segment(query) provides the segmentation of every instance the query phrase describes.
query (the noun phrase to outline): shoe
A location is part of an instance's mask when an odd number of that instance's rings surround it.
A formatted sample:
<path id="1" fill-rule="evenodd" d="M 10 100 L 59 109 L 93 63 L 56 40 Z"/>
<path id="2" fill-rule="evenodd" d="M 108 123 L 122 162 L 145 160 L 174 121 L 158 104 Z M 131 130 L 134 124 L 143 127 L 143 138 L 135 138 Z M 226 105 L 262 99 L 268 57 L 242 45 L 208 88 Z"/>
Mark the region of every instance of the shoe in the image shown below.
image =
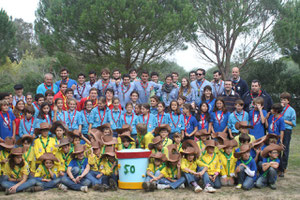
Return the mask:
<path id="1" fill-rule="evenodd" d="M 106 190 L 105 191 L 105 187 L 102 183 L 101 185 L 100 183 L 98 191 L 99 190 L 101 192 L 105 192 Z"/>
<path id="2" fill-rule="evenodd" d="M 157 184 L 157 189 L 162 190 L 170 188 L 170 185 L 162 184 Z"/>
<path id="3" fill-rule="evenodd" d="M 150 183 L 149 191 L 150 189 L 150 191 L 154 191 L 157 187 L 156 185 L 156 181 L 154 181 Z"/>
<path id="4" fill-rule="evenodd" d="M 236 187 L 236 189 L 241 189 L 242 188 L 242 184 L 238 184 Z"/>
<path id="5" fill-rule="evenodd" d="M 109 186 L 112 191 L 117 191 L 117 184 L 115 180 L 111 178 L 109 180 Z"/>
<path id="6" fill-rule="evenodd" d="M 36 192 L 43 191 L 44 190 L 42 186 L 35 186 L 33 187 L 32 188 L 32 192 Z"/>
<path id="7" fill-rule="evenodd" d="M 82 186 L 80 189 L 82 192 L 87 193 L 88 191 L 88 187 L 86 186 Z"/>
<path id="8" fill-rule="evenodd" d="M 276 188 L 276 184 L 270 184 L 269 187 L 274 190 L 276 190 L 277 186 Z"/>
<path id="9" fill-rule="evenodd" d="M 216 192 L 216 188 L 215 190 L 212 186 L 208 185 L 204 188 L 204 190 L 205 192 L 212 193 Z"/>
<path id="10" fill-rule="evenodd" d="M 184 183 L 179 186 L 180 189 L 184 189 L 185 187 Z"/>
<path id="11" fill-rule="evenodd" d="M 202 189 L 199 185 L 195 186 L 194 191 L 194 192 L 198 193 L 202 191 Z"/>
<path id="12" fill-rule="evenodd" d="M 9 189 L 6 189 L 5 191 L 5 195 L 8 195 L 13 194 L 15 193 L 9 192 Z"/>
<path id="13" fill-rule="evenodd" d="M 60 184 L 59 183 L 58 188 L 64 192 L 66 192 L 68 190 L 67 186 L 64 185 L 64 184 Z"/>
<path id="14" fill-rule="evenodd" d="M 142 186 L 145 191 L 145 192 L 149 192 L 150 190 L 150 183 L 148 182 L 144 182 L 143 181 Z"/>
<path id="15" fill-rule="evenodd" d="M 92 188 L 95 190 L 100 190 L 100 184 L 95 184 Z"/>
<path id="16" fill-rule="evenodd" d="M 284 177 L 284 173 L 282 171 L 278 176 L 282 178 Z"/>

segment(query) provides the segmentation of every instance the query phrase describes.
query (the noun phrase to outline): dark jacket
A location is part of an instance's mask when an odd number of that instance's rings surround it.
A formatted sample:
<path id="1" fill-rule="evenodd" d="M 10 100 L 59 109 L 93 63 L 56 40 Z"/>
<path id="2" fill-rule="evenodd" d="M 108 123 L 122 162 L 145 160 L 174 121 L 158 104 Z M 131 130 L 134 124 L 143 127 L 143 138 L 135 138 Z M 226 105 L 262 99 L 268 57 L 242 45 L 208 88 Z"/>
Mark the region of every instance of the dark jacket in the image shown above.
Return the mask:
<path id="1" fill-rule="evenodd" d="M 246 92 L 242 98 L 244 102 L 244 110 L 248 112 L 254 108 L 253 101 L 253 100 L 250 94 L 250 91 Z M 268 112 L 271 110 L 271 107 L 273 103 L 271 96 L 265 91 L 263 89 L 262 92 L 260 96 L 261 97 L 264 99 L 264 108 L 262 108 Z M 259 97 L 258 96 L 258 94 L 252 94 L 253 98 Z"/>
<path id="2" fill-rule="evenodd" d="M 245 80 L 244 82 L 244 80 L 240 78 L 239 82 L 236 84 L 233 83 L 233 89 L 238 93 L 240 97 L 244 97 L 242 96 L 249 91 L 248 86 L 246 82 Z"/>

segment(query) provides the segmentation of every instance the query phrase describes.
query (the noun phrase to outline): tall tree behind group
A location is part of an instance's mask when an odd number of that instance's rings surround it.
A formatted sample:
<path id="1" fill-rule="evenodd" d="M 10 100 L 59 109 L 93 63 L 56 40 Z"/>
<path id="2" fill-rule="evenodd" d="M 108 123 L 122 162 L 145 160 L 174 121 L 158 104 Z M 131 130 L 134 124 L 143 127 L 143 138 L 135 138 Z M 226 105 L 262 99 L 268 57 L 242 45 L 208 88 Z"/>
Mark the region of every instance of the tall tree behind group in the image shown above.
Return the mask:
<path id="1" fill-rule="evenodd" d="M 265 57 L 274 50 L 274 43 L 272 37 L 272 27 L 274 24 L 278 13 L 278 9 L 281 5 L 280 0 L 195 0 L 191 0 L 195 12 L 197 16 L 197 23 L 198 29 L 193 35 L 192 43 L 199 53 L 201 58 L 217 66 L 224 76 L 224 78 L 228 78 L 230 74 L 230 65 L 233 63 L 239 63 L 238 67 L 243 68 L 249 61 Z"/>
<path id="2" fill-rule="evenodd" d="M 102 66 L 110 66 L 117 67 L 123 70 L 127 70 L 133 67 L 140 68 L 157 60 L 167 53 L 186 48 L 185 40 L 189 38 L 187 32 L 191 32 L 195 28 L 193 15 L 191 5 L 188 0 L 91 0 L 58 0 L 54 1 L 46 0 L 41 0 L 36 14 L 35 29 L 41 43 L 51 56 L 59 52 L 66 52 L 68 56 L 75 58 L 85 63 L 91 63 L 98 64 Z"/>

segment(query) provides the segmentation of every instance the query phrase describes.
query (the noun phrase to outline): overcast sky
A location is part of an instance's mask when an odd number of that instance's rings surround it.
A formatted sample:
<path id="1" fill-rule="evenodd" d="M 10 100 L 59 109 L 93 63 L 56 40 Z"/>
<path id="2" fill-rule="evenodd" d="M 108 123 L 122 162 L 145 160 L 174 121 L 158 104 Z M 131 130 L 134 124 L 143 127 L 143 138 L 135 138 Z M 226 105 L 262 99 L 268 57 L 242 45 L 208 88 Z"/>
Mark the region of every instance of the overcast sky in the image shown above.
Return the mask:
<path id="1" fill-rule="evenodd" d="M 0 0 L 0 8 L 2 8 L 6 11 L 9 16 L 12 16 L 13 20 L 15 18 L 21 18 L 25 21 L 28 22 L 33 23 L 35 19 L 35 10 L 37 9 L 39 0 Z M 183 51 L 178 51 L 171 55 L 166 56 L 167 59 L 170 60 L 177 62 L 180 66 L 184 67 L 187 71 L 189 71 L 194 68 L 199 68 L 199 67 L 207 69 L 211 66 L 197 57 L 197 53 L 195 49 L 189 45 L 188 44 L 189 48 L 187 50 Z"/>

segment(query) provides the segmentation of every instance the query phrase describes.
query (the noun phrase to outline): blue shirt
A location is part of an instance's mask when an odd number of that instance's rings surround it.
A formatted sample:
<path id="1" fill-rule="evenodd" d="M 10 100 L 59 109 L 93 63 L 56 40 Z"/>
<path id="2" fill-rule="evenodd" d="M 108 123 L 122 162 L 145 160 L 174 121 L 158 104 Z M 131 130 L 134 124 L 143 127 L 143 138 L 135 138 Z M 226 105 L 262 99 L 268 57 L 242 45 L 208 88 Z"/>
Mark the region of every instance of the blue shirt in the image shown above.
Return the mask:
<path id="1" fill-rule="evenodd" d="M 4 141 L 6 137 L 12 137 L 13 135 L 13 122 L 15 119 L 15 115 L 10 111 L 6 112 L 8 113 L 4 113 L 2 112 L 3 117 L 4 118 L 0 117 L 0 136 Z M 8 118 L 8 114 L 9 116 L 9 121 Z M 5 123 L 6 122 L 8 123 Z"/>
<path id="2" fill-rule="evenodd" d="M 134 85 L 135 84 L 131 83 L 126 87 L 123 83 L 122 85 L 121 82 L 117 88 L 115 83 L 114 86 L 115 96 L 119 98 L 120 99 L 120 103 L 123 109 L 125 109 L 126 104 L 129 102 L 130 102 L 130 95 L 133 90 L 134 92 Z"/>
<path id="3" fill-rule="evenodd" d="M 169 124 L 171 128 L 171 133 L 177 133 L 175 132 L 181 133 L 182 130 L 185 130 L 184 120 L 184 116 L 182 114 L 178 115 L 173 112 L 172 113 L 168 113 L 170 120 L 170 124 Z"/>
<path id="4" fill-rule="evenodd" d="M 158 111 L 157 108 L 150 107 L 150 113 L 154 115 L 154 116 L 157 115 Z"/>
<path id="5" fill-rule="evenodd" d="M 92 113 L 93 119 L 93 123 L 92 128 L 96 128 L 108 122 L 107 116 L 109 115 L 105 114 L 111 110 L 106 109 L 102 110 L 98 109 L 98 107 L 94 107 L 96 108 L 93 108 Z"/>
<path id="6" fill-rule="evenodd" d="M 189 92 L 188 94 L 188 90 L 186 87 L 183 91 L 182 95 L 186 97 L 186 103 L 190 103 L 188 104 L 195 102 L 195 100 L 196 92 L 194 88 L 191 88 L 190 94 Z"/>
<path id="7" fill-rule="evenodd" d="M 147 126 L 147 132 L 150 132 L 157 127 L 157 118 L 153 115 L 149 113 L 149 114 L 144 117 L 143 115 L 138 116 L 138 123 L 145 123 Z"/>
<path id="8" fill-rule="evenodd" d="M 51 125 L 52 123 L 52 121 L 49 115 L 47 114 L 44 119 L 37 117 L 35 121 L 35 128 L 40 128 L 40 124 L 45 122 Z"/>
<path id="9" fill-rule="evenodd" d="M 91 88 L 95 88 L 98 89 L 98 85 L 99 83 L 97 80 L 95 83 L 91 84 L 90 81 L 88 81 L 84 84 L 86 84 L 86 87 L 88 92 L 88 94 Z"/>
<path id="10" fill-rule="evenodd" d="M 216 97 L 221 96 L 224 90 L 224 82 L 223 80 L 219 80 L 219 83 L 215 83 L 214 81 L 211 82 L 212 90 L 212 92 L 215 98 L 218 98 Z"/>
<path id="11" fill-rule="evenodd" d="M 257 167 L 255 161 L 255 159 L 250 156 L 250 158 L 246 161 L 242 161 L 245 163 L 251 159 L 251 160 L 246 166 L 250 168 L 251 171 L 255 171 L 255 175 L 252 177 L 249 178 L 253 178 L 254 182 L 256 179 Z M 240 165 L 242 163 L 241 159 L 239 159 L 236 164 L 236 167 Z"/>
<path id="12" fill-rule="evenodd" d="M 229 115 L 228 124 L 228 128 L 231 129 L 232 133 L 239 133 L 239 131 L 235 128 L 235 124 L 238 122 L 243 121 L 249 121 L 249 116 L 247 112 L 243 110 L 241 113 L 239 113 L 236 111 L 235 111 Z"/>
<path id="13" fill-rule="evenodd" d="M 209 122 L 204 114 L 201 114 L 199 117 L 198 126 L 198 130 L 206 129 L 208 131 L 209 126 Z"/>
<path id="14" fill-rule="evenodd" d="M 130 134 L 135 135 L 137 134 L 136 127 L 137 123 L 138 125 L 138 116 L 133 113 L 130 115 L 129 115 L 125 113 L 123 115 L 122 113 L 121 120 L 121 128 L 124 124 L 128 124 L 130 125 L 132 129 L 132 133 Z"/>
<path id="15" fill-rule="evenodd" d="M 253 109 L 253 110 L 250 111 L 249 114 L 250 125 L 254 126 L 254 128 L 249 130 L 249 133 L 255 137 L 255 139 L 258 139 L 264 136 L 265 135 L 265 131 L 264 124 L 261 123 L 261 119 L 260 112 Z M 266 110 L 262 110 L 264 117 L 266 117 L 267 113 L 267 111 Z"/>
<path id="16" fill-rule="evenodd" d="M 170 124 L 171 121 L 170 116 L 169 114 L 164 112 L 163 115 L 163 116 L 160 114 L 153 115 L 156 116 L 157 120 L 157 126 L 159 126 L 163 124 Z"/>
<path id="17" fill-rule="evenodd" d="M 211 83 L 208 81 L 204 79 L 203 81 L 193 80 L 195 81 L 191 82 L 191 86 L 196 92 L 195 101 L 196 105 L 199 105 L 203 92 L 204 87 L 208 85 L 211 86 Z"/>
<path id="18" fill-rule="evenodd" d="M 277 118 L 276 119 L 274 115 L 271 115 L 268 119 L 268 131 L 269 133 L 273 133 L 277 135 L 280 135 L 280 132 L 285 130 L 285 126 L 284 119 L 281 117 Z"/>
<path id="19" fill-rule="evenodd" d="M 285 120 L 290 121 L 292 122 L 293 126 L 287 124 L 285 122 L 285 129 L 287 129 L 292 130 L 293 128 L 294 127 L 292 126 L 296 127 L 296 113 L 294 109 L 290 106 L 289 105 L 287 109 L 287 106 L 285 106 L 281 114 L 283 114 L 283 117 L 281 117 Z"/>
<path id="20" fill-rule="evenodd" d="M 71 88 L 73 85 L 77 85 L 77 82 L 74 80 L 69 78 L 67 84 L 67 88 Z M 59 89 L 60 87 L 60 85 L 62 80 L 60 80 L 55 83 Z M 63 81 L 64 83 L 67 81 Z"/>
<path id="21" fill-rule="evenodd" d="M 111 125 L 111 129 L 114 130 L 121 128 L 122 128 L 121 125 L 121 120 L 122 110 L 118 109 L 117 111 L 113 109 L 111 110 L 110 110 L 106 113 L 108 121 Z"/>
<path id="22" fill-rule="evenodd" d="M 68 123 L 69 121 L 68 126 L 70 131 L 77 130 L 79 129 L 79 125 L 82 125 L 82 120 L 80 111 L 75 110 L 73 111 L 67 111 Z"/>
<path id="23" fill-rule="evenodd" d="M 19 135 L 21 138 L 24 134 L 28 134 L 32 135 L 34 134 L 34 130 L 36 127 L 35 128 L 36 122 L 36 120 L 33 116 L 30 120 L 24 119 L 23 118 L 20 122 L 19 129 Z M 25 123 L 25 127 L 24 125 Z"/>
<path id="24" fill-rule="evenodd" d="M 226 127 L 228 123 L 228 119 L 230 114 L 230 112 L 223 113 L 225 112 L 221 111 L 217 111 L 215 112 L 211 112 L 210 116 L 211 118 L 212 125 L 215 132 L 223 132 Z"/>
<path id="25" fill-rule="evenodd" d="M 189 134 L 193 132 L 194 131 L 197 126 L 198 128 L 198 123 L 196 119 L 193 115 L 188 116 L 190 117 L 186 116 L 184 116 L 185 131 Z M 190 120 L 187 119 L 191 118 L 190 119 Z"/>
<path id="26" fill-rule="evenodd" d="M 68 112 L 63 110 L 61 112 L 57 111 L 56 121 L 61 121 L 65 123 L 65 125 L 69 124 Z M 52 111 L 52 121 L 54 118 L 54 111 Z"/>
<path id="27" fill-rule="evenodd" d="M 159 96 L 160 94 L 160 90 L 159 92 L 160 86 L 160 84 L 156 84 L 156 83 L 152 81 L 149 81 L 145 84 L 141 82 L 143 81 L 134 81 L 135 90 L 138 92 L 139 96 L 139 98 L 137 102 L 140 104 L 147 103 L 149 102 L 150 94 L 150 90 L 152 86 L 154 90 L 157 90 L 156 95 Z"/>
<path id="28" fill-rule="evenodd" d="M 116 86 L 114 81 L 113 83 L 110 79 L 109 82 L 107 84 L 103 83 L 103 80 L 99 80 L 98 82 L 98 86 L 97 90 L 98 89 L 100 93 L 99 92 L 99 96 L 105 96 L 105 91 L 109 88 L 114 89 Z"/>
<path id="29" fill-rule="evenodd" d="M 178 88 L 176 88 L 174 87 L 171 91 L 170 93 L 164 92 L 166 91 L 161 90 L 161 98 L 164 103 L 165 103 L 166 107 L 168 107 L 170 105 L 171 101 L 176 100 L 177 100 L 178 96 Z"/>
<path id="30" fill-rule="evenodd" d="M 34 108 L 35 112 L 33 116 L 35 118 L 37 118 L 38 114 L 39 114 L 40 106 L 35 102 L 32 103 L 32 104 Z"/>
<path id="31" fill-rule="evenodd" d="M 208 105 L 209 106 L 208 111 L 209 113 L 213 111 L 215 104 L 216 99 L 215 98 L 211 100 L 207 100 L 205 101 Z M 199 106 L 200 108 L 200 104 L 202 103 L 202 100 L 200 100 Z"/>
<path id="32" fill-rule="evenodd" d="M 12 103 L 14 107 L 18 101 L 21 100 L 23 100 L 26 104 L 26 99 L 24 95 L 23 94 L 20 98 L 16 96 L 13 96 L 13 100 Z"/>
<path id="33" fill-rule="evenodd" d="M 53 86 L 52 92 L 53 90 L 54 94 L 58 93 L 59 89 L 57 85 L 56 84 L 52 84 L 51 86 L 47 86 L 43 83 L 42 83 L 37 87 L 36 94 L 40 94 L 38 93 L 45 95 L 45 93 L 47 90 L 51 90 L 52 87 Z"/>
<path id="34" fill-rule="evenodd" d="M 92 111 L 90 112 L 85 111 L 87 110 L 82 110 L 81 113 L 82 128 L 81 132 L 84 134 L 87 134 L 88 133 L 89 125 L 89 124 L 93 124 L 93 118 Z"/>
<path id="35" fill-rule="evenodd" d="M 74 98 L 78 101 L 82 100 L 81 99 L 89 96 L 90 86 L 89 88 L 85 82 L 82 86 L 76 85 L 76 87 L 74 91 Z"/>
<path id="36" fill-rule="evenodd" d="M 76 177 L 81 175 L 85 169 L 88 163 L 88 158 L 85 158 L 81 161 L 79 161 L 79 160 L 75 158 L 76 159 L 72 159 L 71 162 L 70 162 L 68 167 L 73 167 L 71 168 L 75 167 L 79 167 L 80 169 L 79 175 L 78 173 L 76 176 L 73 177 L 76 178 Z"/>

